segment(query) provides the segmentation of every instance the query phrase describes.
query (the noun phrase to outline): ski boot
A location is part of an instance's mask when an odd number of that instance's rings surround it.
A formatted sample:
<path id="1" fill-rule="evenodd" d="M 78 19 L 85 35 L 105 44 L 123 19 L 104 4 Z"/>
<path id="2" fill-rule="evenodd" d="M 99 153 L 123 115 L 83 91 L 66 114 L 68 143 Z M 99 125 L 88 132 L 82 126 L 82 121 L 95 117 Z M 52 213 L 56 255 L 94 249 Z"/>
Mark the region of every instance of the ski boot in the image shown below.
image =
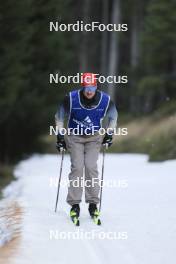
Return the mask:
<path id="1" fill-rule="evenodd" d="M 70 211 L 70 216 L 73 223 L 77 226 L 79 226 L 80 222 L 79 224 L 79 219 L 80 209 L 79 204 L 75 204 L 73 205 L 72 206 L 72 207 Z"/>
<path id="2" fill-rule="evenodd" d="M 100 213 L 98 209 L 97 210 L 97 205 L 93 203 L 90 203 L 88 208 L 90 215 L 93 220 L 95 224 L 100 225 L 101 225 L 101 220 L 99 219 Z"/>

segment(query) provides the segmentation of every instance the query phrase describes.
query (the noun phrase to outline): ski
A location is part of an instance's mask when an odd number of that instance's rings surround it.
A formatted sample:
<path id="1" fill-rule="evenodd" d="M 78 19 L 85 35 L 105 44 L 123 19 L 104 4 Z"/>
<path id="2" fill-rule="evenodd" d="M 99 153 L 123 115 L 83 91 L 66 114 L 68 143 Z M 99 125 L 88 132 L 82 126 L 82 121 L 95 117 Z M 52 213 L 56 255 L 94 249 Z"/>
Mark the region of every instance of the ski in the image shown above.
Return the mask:
<path id="1" fill-rule="evenodd" d="M 80 222 L 78 217 L 76 216 L 71 216 L 71 219 L 75 226 L 80 226 Z M 99 217 L 95 216 L 92 216 L 91 218 L 96 225 L 101 225 L 101 221 Z"/>

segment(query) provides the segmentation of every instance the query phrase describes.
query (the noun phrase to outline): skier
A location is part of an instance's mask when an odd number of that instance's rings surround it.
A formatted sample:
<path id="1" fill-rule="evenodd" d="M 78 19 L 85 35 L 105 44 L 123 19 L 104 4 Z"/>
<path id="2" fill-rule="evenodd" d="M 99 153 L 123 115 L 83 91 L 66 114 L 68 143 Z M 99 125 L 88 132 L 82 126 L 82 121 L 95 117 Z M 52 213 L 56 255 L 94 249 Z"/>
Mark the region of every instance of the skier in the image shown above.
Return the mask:
<path id="1" fill-rule="evenodd" d="M 62 150 L 68 150 L 71 158 L 71 171 L 69 175 L 69 183 L 67 199 L 68 204 L 71 205 L 70 215 L 73 222 L 77 225 L 79 225 L 80 203 L 82 198 L 83 186 L 83 169 L 85 172 L 85 181 L 89 182 L 89 185 L 85 183 L 85 202 L 89 204 L 88 209 L 91 217 L 96 220 L 97 225 L 101 221 L 97 221 L 99 214 L 97 206 L 99 202 L 99 195 L 100 185 L 98 177 L 97 162 L 102 143 L 109 147 L 112 145 L 113 135 L 113 131 L 117 124 L 117 111 L 115 105 L 108 94 L 101 91 L 97 88 L 97 83 L 95 74 L 91 73 L 84 73 L 82 79 L 82 88 L 71 92 L 65 96 L 63 103 L 59 107 L 55 117 L 56 125 L 58 129 L 57 141 L 56 146 L 59 152 Z M 70 133 L 64 136 L 62 132 L 64 127 L 64 121 L 67 120 L 67 129 L 70 129 Z M 106 133 L 102 136 L 99 132 L 101 127 L 108 128 L 109 133 Z M 75 130 L 78 133 L 74 133 Z"/>

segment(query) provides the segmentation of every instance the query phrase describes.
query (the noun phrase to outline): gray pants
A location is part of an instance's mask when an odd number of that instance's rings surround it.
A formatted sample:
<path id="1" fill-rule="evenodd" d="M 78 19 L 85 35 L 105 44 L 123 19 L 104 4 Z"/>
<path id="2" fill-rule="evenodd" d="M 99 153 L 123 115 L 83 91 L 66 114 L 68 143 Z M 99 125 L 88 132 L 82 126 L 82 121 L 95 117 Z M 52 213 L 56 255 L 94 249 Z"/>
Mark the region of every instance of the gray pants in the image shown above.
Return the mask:
<path id="1" fill-rule="evenodd" d="M 102 136 L 99 135 L 95 135 L 87 137 L 72 135 L 66 135 L 65 138 L 67 148 L 70 154 L 71 162 L 71 171 L 69 175 L 69 185 L 68 189 L 67 202 L 71 205 L 75 204 L 79 204 L 82 200 L 83 186 L 85 186 L 85 199 L 86 203 L 95 203 L 95 204 L 99 203 L 99 190 L 100 190 L 97 165 L 98 157 L 102 142 Z M 83 179 L 83 171 L 85 171 L 85 176 Z"/>

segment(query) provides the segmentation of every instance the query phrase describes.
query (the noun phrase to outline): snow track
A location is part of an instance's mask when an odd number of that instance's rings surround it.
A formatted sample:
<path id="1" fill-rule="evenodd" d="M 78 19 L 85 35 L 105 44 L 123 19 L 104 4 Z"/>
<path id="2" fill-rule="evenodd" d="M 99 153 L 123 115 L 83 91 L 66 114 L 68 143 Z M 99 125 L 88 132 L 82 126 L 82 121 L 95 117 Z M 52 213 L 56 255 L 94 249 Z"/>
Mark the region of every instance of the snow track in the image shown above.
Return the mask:
<path id="1" fill-rule="evenodd" d="M 9 185 L 4 191 L 5 199 L 1 201 L 0 227 L 2 232 L 8 235 L 7 239 L 0 237 L 0 245 L 10 240 L 10 231 L 13 239 L 13 230 L 15 230 L 16 219 L 19 219 L 17 237 L 19 240 L 16 246 L 11 246 L 15 254 L 11 255 L 11 250 L 8 249 L 10 243 L 5 244 L 0 250 L 0 262 L 3 264 L 58 264 L 56 263 L 66 264 L 75 263 L 80 264 L 85 263 L 98 264 L 113 263 L 117 262 L 121 264 L 157 264 L 174 263 L 176 260 L 175 248 L 176 240 L 176 212 L 175 208 L 176 200 L 176 194 L 175 190 L 176 182 L 176 161 L 170 161 L 159 163 L 147 163 L 147 155 L 123 154 L 107 154 L 105 160 L 105 172 L 104 179 L 115 181 L 118 186 L 114 187 L 104 187 L 103 192 L 102 212 L 101 214 L 102 226 L 96 226 L 88 215 L 87 206 L 84 202 L 84 195 L 81 206 L 80 227 L 75 227 L 68 217 L 70 208 L 66 203 L 67 187 L 61 187 L 57 213 L 54 213 L 55 202 L 57 190 L 57 182 L 59 173 L 60 159 L 61 157 L 57 155 L 34 155 L 30 159 L 20 162 L 15 171 L 15 174 L 18 180 Z M 64 166 L 62 180 L 66 180 L 70 169 L 69 156 L 65 155 Z M 3 219 L 8 213 L 8 208 L 14 208 L 14 205 L 16 209 L 15 213 L 11 216 L 11 225 L 13 224 L 13 228 L 9 228 L 7 221 Z M 101 172 L 102 155 L 101 155 L 98 164 Z M 83 236 L 76 240 L 73 234 L 78 234 Z M 6 250 L 6 259 L 3 258 L 4 250 Z M 116 239 L 112 239 L 112 234 L 116 234 Z M 5 214 L 3 210 L 7 210 Z M 89 233 L 89 237 L 85 236 Z"/>

